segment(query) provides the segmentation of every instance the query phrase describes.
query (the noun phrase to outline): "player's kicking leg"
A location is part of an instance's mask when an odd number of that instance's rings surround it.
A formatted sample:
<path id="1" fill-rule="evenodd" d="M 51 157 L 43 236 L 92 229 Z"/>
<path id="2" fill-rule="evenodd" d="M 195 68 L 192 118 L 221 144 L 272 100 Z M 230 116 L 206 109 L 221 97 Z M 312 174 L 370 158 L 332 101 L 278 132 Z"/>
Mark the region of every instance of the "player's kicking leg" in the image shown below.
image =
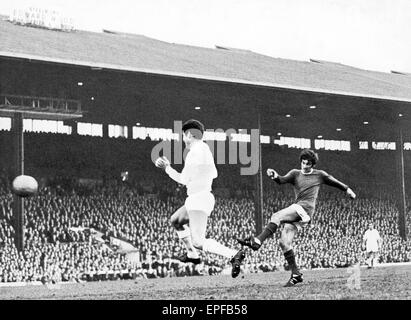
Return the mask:
<path id="1" fill-rule="evenodd" d="M 198 249 L 202 250 L 205 252 L 211 253 L 223 256 L 230 260 L 230 262 L 232 265 L 232 277 L 237 277 L 240 272 L 240 267 L 242 262 L 245 257 L 243 251 L 238 252 L 235 250 L 227 247 L 215 240 L 210 238 L 205 238 L 208 215 L 206 212 L 198 210 L 189 210 L 188 213 L 193 246 Z"/>
<path id="2" fill-rule="evenodd" d="M 300 221 L 303 224 L 310 222 L 310 218 L 303 208 L 298 205 L 292 205 L 273 214 L 269 223 L 260 234 L 255 237 L 251 236 L 244 239 L 236 239 L 241 245 L 249 247 L 254 251 L 258 250 L 266 239 L 273 236 L 281 224 L 285 224 L 281 236 L 280 245 L 283 250 L 284 256 L 291 268 L 292 272 L 291 279 L 287 282 L 286 286 L 292 286 L 303 281 L 301 272 L 298 269 L 295 259 L 294 253 L 292 249 L 292 242 L 294 237 L 297 232 L 297 228 L 292 224 Z"/>
<path id="3" fill-rule="evenodd" d="M 269 223 L 260 234 L 255 237 L 251 236 L 243 239 L 236 239 L 241 245 L 249 247 L 255 251 L 259 249 L 264 241 L 268 238 L 272 237 L 280 225 L 287 222 L 291 223 L 296 222 L 300 220 L 307 222 L 310 220 L 309 216 L 303 217 L 296 211 L 298 210 L 294 204 L 273 214 Z"/>
<path id="4" fill-rule="evenodd" d="M 190 262 L 196 264 L 200 264 L 201 260 L 197 251 L 193 245 L 191 231 L 188 226 L 189 220 L 189 216 L 185 206 L 181 206 L 171 217 L 170 222 L 175 229 L 179 239 L 184 243 L 188 251 L 177 259 L 183 262 Z"/>
<path id="5" fill-rule="evenodd" d="M 293 240 L 295 236 L 298 232 L 298 229 L 296 225 L 291 223 L 285 223 L 282 231 L 280 240 L 279 244 L 283 252 L 285 258 L 287 262 L 291 269 L 291 277 L 285 285 L 285 287 L 290 287 L 295 285 L 298 283 L 303 282 L 302 274 L 299 269 L 295 260 L 295 255 L 292 246 Z"/>

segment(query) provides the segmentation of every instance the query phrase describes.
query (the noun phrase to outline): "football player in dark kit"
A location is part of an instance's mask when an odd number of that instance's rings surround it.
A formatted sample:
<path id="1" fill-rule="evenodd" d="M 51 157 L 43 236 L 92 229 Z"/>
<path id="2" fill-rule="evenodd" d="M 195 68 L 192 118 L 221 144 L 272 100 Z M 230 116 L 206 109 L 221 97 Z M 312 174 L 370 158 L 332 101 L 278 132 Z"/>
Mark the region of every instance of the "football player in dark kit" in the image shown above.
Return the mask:
<path id="1" fill-rule="evenodd" d="M 315 169 L 314 167 L 318 161 L 318 155 L 312 150 L 306 149 L 301 152 L 300 156 L 301 170 L 295 169 L 288 172 L 285 176 L 280 176 L 274 169 L 268 169 L 267 174 L 270 178 L 279 184 L 289 183 L 293 185 L 295 194 L 295 202 L 288 207 L 272 214 L 270 221 L 263 231 L 259 235 L 236 240 L 242 245 L 249 247 L 255 251 L 259 249 L 264 241 L 268 238 L 273 236 L 278 228 L 283 225 L 279 244 L 291 269 L 291 276 L 285 286 L 288 287 L 303 281 L 302 275 L 296 263 L 292 245 L 293 240 L 298 231 L 304 226 L 308 224 L 314 212 L 320 186 L 324 184 L 337 188 L 347 193 L 353 200 L 357 195 L 346 185 L 336 179 L 324 171 Z"/>

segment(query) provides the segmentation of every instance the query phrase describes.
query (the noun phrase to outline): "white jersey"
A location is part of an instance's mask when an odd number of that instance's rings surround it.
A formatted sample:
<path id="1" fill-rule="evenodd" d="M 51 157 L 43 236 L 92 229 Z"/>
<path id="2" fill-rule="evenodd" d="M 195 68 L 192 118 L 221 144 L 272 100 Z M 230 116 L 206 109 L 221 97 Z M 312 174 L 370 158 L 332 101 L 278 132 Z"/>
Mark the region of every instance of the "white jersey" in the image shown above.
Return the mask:
<path id="1" fill-rule="evenodd" d="M 366 243 L 366 251 L 378 251 L 379 247 L 378 243 L 381 239 L 378 231 L 375 229 L 369 230 L 368 228 L 365 233 L 363 237 L 363 241 L 364 239 Z"/>
<path id="2" fill-rule="evenodd" d="M 206 143 L 201 140 L 194 142 L 191 146 L 189 151 L 186 157 L 184 167 L 181 173 L 179 173 L 169 166 L 166 169 L 166 173 L 175 181 L 186 186 L 188 196 L 202 192 L 210 192 L 212 189 L 212 185 L 213 179 L 217 178 L 218 174 L 215 165 L 213 156 L 209 147 Z"/>

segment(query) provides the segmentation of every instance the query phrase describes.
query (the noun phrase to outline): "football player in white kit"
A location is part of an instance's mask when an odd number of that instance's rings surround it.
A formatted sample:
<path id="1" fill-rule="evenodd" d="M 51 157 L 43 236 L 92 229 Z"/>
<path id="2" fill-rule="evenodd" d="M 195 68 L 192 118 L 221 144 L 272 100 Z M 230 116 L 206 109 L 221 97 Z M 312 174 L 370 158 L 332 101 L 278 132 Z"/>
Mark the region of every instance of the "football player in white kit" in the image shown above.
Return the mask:
<path id="1" fill-rule="evenodd" d="M 366 256 L 368 268 L 373 268 L 378 255 L 378 253 L 382 243 L 382 240 L 380 236 L 378 230 L 374 229 L 374 225 L 371 221 L 368 228 L 365 232 L 363 238 L 363 247 L 366 251 Z"/>
<path id="2" fill-rule="evenodd" d="M 184 123 L 182 128 L 183 134 L 183 140 L 186 146 L 189 151 L 186 157 L 184 167 L 181 173 L 172 168 L 168 159 L 164 156 L 157 159 L 155 165 L 160 168 L 165 169 L 165 172 L 175 181 L 186 186 L 187 190 L 187 197 L 184 205 L 173 214 L 170 220 L 171 223 L 176 230 L 178 237 L 186 246 L 187 252 L 178 259 L 183 262 L 190 262 L 196 264 L 201 262 L 197 249 L 207 252 L 223 256 L 229 259 L 232 266 L 232 278 L 237 277 L 240 272 L 240 267 L 245 255 L 242 250 L 238 251 L 227 247 L 214 240 L 206 237 L 207 220 L 214 208 L 215 202 L 214 196 L 211 192 L 213 179 L 217 178 L 218 174 L 215 165 L 213 156 L 209 147 L 203 140 L 204 127 L 202 123 L 196 120 L 189 120 Z"/>

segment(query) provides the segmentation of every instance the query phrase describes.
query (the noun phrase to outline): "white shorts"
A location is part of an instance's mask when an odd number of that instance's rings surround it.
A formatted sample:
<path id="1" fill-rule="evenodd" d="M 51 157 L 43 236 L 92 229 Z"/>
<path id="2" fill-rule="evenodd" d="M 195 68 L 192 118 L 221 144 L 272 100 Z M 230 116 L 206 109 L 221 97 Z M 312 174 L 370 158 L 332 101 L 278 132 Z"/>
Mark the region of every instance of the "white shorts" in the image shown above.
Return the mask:
<path id="1" fill-rule="evenodd" d="M 293 224 L 297 229 L 299 232 L 305 225 L 309 224 L 308 223 L 311 219 L 307 212 L 305 210 L 301 205 L 296 204 L 292 204 L 292 205 L 288 207 L 294 209 L 301 218 L 301 221 L 294 222 Z"/>
<path id="2" fill-rule="evenodd" d="M 206 191 L 208 192 L 201 192 L 193 194 L 187 197 L 184 205 L 187 211 L 202 211 L 206 213 L 209 217 L 214 208 L 215 202 L 215 200 L 214 195 L 210 192 Z"/>

